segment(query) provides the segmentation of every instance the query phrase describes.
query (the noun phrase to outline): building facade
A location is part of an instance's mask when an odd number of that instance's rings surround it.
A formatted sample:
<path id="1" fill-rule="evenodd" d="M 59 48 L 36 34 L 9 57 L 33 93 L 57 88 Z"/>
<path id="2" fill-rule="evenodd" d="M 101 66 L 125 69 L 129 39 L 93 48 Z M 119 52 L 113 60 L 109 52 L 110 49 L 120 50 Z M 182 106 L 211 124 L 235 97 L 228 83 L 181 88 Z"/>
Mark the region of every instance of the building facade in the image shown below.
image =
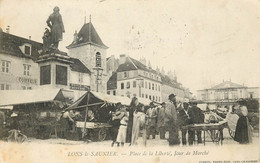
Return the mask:
<path id="1" fill-rule="evenodd" d="M 223 82 L 211 88 L 197 91 L 197 99 L 202 101 L 208 103 L 223 105 L 230 105 L 234 103 L 236 101 L 241 98 L 250 98 L 259 99 L 259 87 L 249 87 L 231 82 L 232 81 L 223 81 Z"/>
<path id="2" fill-rule="evenodd" d="M 146 66 L 140 62 L 132 58 L 125 55 L 120 55 L 120 59 L 119 60 L 120 64 L 116 72 L 112 75 L 108 81 L 108 88 L 107 92 L 108 94 L 112 94 L 112 93 L 119 96 L 125 96 L 130 98 L 135 97 L 139 97 L 149 99 L 153 101 L 160 102 L 162 102 L 161 91 L 161 78 L 159 74 L 154 70 L 149 67 Z M 115 76 L 116 73 L 116 78 Z"/>
<path id="3" fill-rule="evenodd" d="M 42 44 L 28 39 L 23 38 L 7 33 L 6 33 L 1 30 L 0 33 L 0 60 L 1 64 L 0 77 L 0 90 L 15 90 L 30 89 L 34 89 L 39 85 L 38 68 L 38 64 L 34 62 L 40 52 L 42 48 Z"/>

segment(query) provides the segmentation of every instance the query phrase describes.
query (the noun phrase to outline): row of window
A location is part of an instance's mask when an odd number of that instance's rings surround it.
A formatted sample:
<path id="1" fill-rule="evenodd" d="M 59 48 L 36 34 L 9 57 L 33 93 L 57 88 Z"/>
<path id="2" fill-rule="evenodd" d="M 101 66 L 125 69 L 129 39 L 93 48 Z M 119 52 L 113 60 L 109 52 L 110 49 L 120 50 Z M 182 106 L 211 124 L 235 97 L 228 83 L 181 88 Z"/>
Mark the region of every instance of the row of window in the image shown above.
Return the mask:
<path id="1" fill-rule="evenodd" d="M 9 90 L 10 89 L 10 85 L 8 84 L 0 84 L 1 86 L 1 90 Z"/>
<path id="2" fill-rule="evenodd" d="M 144 98 L 151 99 L 149 100 L 160 102 L 160 100 L 161 100 L 159 96 L 150 95 L 146 94 L 142 94 L 142 96 L 140 97 Z M 127 97 L 130 98 L 131 98 L 130 94 L 127 94 Z M 136 97 L 136 94 L 133 94 L 133 97 Z M 122 96 L 124 96 L 123 94 Z"/>
<path id="3" fill-rule="evenodd" d="M 0 84 L 0 90 L 10 90 L 11 86 L 10 84 Z M 33 88 L 29 86 L 30 87 L 26 86 L 22 86 L 22 88 L 21 86 L 22 90 L 30 90 Z"/>
<path id="4" fill-rule="evenodd" d="M 11 62 L 9 61 L 1 60 L 1 72 L 6 73 L 10 73 L 11 67 Z M 28 76 L 30 75 L 31 65 L 25 64 L 23 64 L 23 68 L 24 72 L 23 70 L 23 75 Z"/>
<path id="5" fill-rule="evenodd" d="M 160 85 L 155 83 L 151 83 L 146 81 L 145 82 L 141 82 L 141 87 L 147 89 L 155 90 L 156 91 L 160 91 Z M 131 84 L 130 81 L 126 83 L 126 89 L 130 89 L 131 88 Z M 133 81 L 132 87 L 135 88 L 136 88 L 137 83 L 135 82 L 137 81 Z M 121 84 L 121 89 L 125 89 L 125 84 L 123 81 Z"/>
<path id="6" fill-rule="evenodd" d="M 159 96 L 155 96 L 144 94 L 146 95 L 142 94 L 142 98 L 147 98 L 148 99 L 149 98 L 151 100 L 160 102 L 160 97 Z"/>
<path id="7" fill-rule="evenodd" d="M 159 77 L 150 73 L 144 71 L 144 76 L 149 77 L 156 80 L 159 81 Z M 123 78 L 124 77 L 125 78 L 129 77 L 129 71 L 125 71 L 124 74 Z M 148 75 L 149 73 L 149 76 Z"/>

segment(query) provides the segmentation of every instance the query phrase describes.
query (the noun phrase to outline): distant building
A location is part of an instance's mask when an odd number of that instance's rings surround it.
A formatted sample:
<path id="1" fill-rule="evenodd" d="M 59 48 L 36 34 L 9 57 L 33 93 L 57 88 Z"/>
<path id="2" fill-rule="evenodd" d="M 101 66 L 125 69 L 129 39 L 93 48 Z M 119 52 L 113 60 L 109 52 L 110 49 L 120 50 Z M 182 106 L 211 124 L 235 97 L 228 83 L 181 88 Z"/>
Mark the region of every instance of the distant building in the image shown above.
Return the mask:
<path id="1" fill-rule="evenodd" d="M 185 97 L 188 101 L 189 98 L 186 94 L 185 89 L 181 87 L 181 86 L 177 81 L 173 80 L 168 76 L 166 75 L 162 75 L 161 73 L 162 85 L 162 99 L 163 101 L 167 101 L 168 100 L 168 96 L 172 93 L 174 93 L 176 96 L 177 101 L 179 101 L 183 102 L 185 99 Z"/>
<path id="2" fill-rule="evenodd" d="M 189 89 L 182 87 L 181 83 L 177 83 L 177 78 L 175 72 L 173 72 L 169 71 L 166 76 L 164 70 L 160 71 L 158 67 L 154 71 L 151 67 L 151 65 L 148 60 L 148 65 L 146 65 L 147 62 L 145 58 L 141 58 L 140 61 L 138 61 L 134 59 L 123 54 L 122 53 L 119 60 L 114 57 L 113 55 L 107 59 L 107 71 L 109 68 L 109 73 L 108 73 L 110 77 L 107 83 L 107 94 L 122 95 L 126 94 L 126 96 L 131 97 L 131 94 L 136 96 L 140 92 L 135 92 L 140 89 L 134 89 L 135 91 L 131 91 L 127 89 L 122 90 L 120 89 L 121 85 L 118 84 L 118 77 L 122 79 L 123 81 L 122 77 L 118 76 L 118 71 L 126 72 L 129 69 L 127 68 L 135 70 L 137 68 L 140 72 L 140 70 L 144 70 L 148 72 L 152 71 L 160 80 L 159 81 L 160 84 L 156 83 L 157 88 L 153 88 L 156 89 L 155 102 L 156 100 L 156 95 L 157 97 L 157 101 L 163 102 L 168 100 L 168 96 L 172 93 L 176 94 L 177 98 L 178 101 L 182 101 L 187 100 L 192 98 L 192 94 L 189 90 Z M 144 81 L 144 87 L 145 88 L 141 87 L 141 97 L 148 98 L 150 98 L 149 88 L 149 84 L 147 85 L 148 89 L 145 86 L 146 83 L 153 82 L 151 81 Z M 161 96 L 158 96 L 158 88 L 159 90 L 160 88 Z M 132 78 L 136 79 L 137 74 L 135 77 L 131 76 L 126 79 Z M 151 95 L 151 100 L 153 100 L 153 95 Z M 138 75 L 142 76 L 142 74 L 138 74 Z M 139 83 L 139 80 L 135 81 Z M 150 91 L 153 92 L 152 88 Z M 123 71 L 122 67 L 124 67 Z M 130 74 L 133 73 L 132 71 Z M 120 67 L 120 69 L 117 68 Z M 131 83 L 131 81 L 128 82 Z M 116 72 L 114 71 L 117 70 Z"/>
<path id="3" fill-rule="evenodd" d="M 108 77 L 109 78 L 111 77 L 114 72 L 116 72 L 117 69 L 119 65 L 119 59 L 116 59 L 114 55 L 112 55 L 106 59 L 106 64 L 107 68 L 106 69 Z"/>
<path id="4" fill-rule="evenodd" d="M 107 83 L 108 88 L 107 91 L 108 94 L 115 94 L 121 96 L 125 96 L 131 98 L 137 96 L 135 97 L 140 97 L 149 99 L 158 102 L 162 102 L 161 91 L 161 76 L 154 70 L 150 67 L 145 66 L 145 65 L 138 61 L 128 56 L 124 55 L 120 55 L 119 64 L 119 66 L 117 70 L 110 78 Z"/>
<path id="5" fill-rule="evenodd" d="M 76 32 L 75 31 L 73 42 L 68 46 L 67 47 L 69 56 L 76 58 L 83 62 L 84 65 L 91 71 L 91 75 L 90 86 L 91 90 L 102 92 L 106 93 L 107 87 L 106 89 L 107 83 L 106 51 L 108 48 L 102 41 L 91 22 L 84 24 L 78 33 Z M 99 79 L 100 80 L 96 80 L 97 78 L 97 73 L 99 69 Z"/>
<path id="6" fill-rule="evenodd" d="M 197 100 L 200 100 L 207 103 L 223 105 L 230 105 L 234 103 L 237 100 L 241 98 L 251 98 L 258 99 L 259 97 L 259 87 L 249 87 L 231 82 L 232 81 L 223 81 L 223 82 L 211 88 L 197 91 Z"/>

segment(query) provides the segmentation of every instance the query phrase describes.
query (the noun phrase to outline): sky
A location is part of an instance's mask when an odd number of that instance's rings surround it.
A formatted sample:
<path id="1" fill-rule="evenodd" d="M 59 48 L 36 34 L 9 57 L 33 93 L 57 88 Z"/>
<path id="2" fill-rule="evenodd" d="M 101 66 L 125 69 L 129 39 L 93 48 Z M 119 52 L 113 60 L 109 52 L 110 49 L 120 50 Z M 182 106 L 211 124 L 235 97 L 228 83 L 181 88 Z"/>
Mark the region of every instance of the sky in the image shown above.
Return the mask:
<path id="1" fill-rule="evenodd" d="M 10 33 L 16 35 L 27 38 L 31 35 L 32 40 L 42 42 L 42 38 L 48 16 L 52 13 L 55 6 L 59 6 L 65 28 L 65 32 L 59 46 L 60 50 L 67 52 L 66 48 L 72 41 L 75 30 L 79 31 L 84 23 L 84 17 L 88 23 L 91 14 L 91 21 L 102 40 L 104 44 L 108 46 L 107 57 L 114 54 L 117 58 L 121 54 L 126 54 L 134 58 L 139 59 L 143 57 L 150 61 L 153 68 L 157 67 L 162 68 L 166 71 L 175 71 L 179 82 L 196 94 L 196 90 L 208 88 L 227 80 L 248 86 L 260 86 L 260 1 L 256 0 L 186 0 L 92 0 L 85 1 L 83 0 L 75 0 L 71 1 L 65 0 L 0 0 L 0 26 L 4 31 L 9 24 L 10 28 Z"/>

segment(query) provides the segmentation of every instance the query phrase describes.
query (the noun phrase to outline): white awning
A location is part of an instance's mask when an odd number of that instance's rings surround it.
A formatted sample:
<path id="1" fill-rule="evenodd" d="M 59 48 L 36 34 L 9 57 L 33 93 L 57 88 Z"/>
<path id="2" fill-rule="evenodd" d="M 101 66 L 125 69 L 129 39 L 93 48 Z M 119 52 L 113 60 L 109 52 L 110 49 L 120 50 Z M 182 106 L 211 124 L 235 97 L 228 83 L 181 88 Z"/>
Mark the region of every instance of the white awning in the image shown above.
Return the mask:
<path id="1" fill-rule="evenodd" d="M 56 100 L 57 101 L 65 101 L 65 97 L 63 95 L 61 91 L 61 89 L 37 89 L 33 90 L 8 90 L 0 91 L 0 107 L 5 106 L 16 105 L 21 104 L 36 103 L 52 101 Z"/>
<path id="2" fill-rule="evenodd" d="M 91 92 L 93 95 L 101 100 L 102 100 L 108 103 L 116 103 L 121 102 L 121 104 L 126 105 L 130 105 L 131 99 L 130 99 L 127 97 L 118 96 L 110 95 L 98 92 L 91 91 Z"/>

